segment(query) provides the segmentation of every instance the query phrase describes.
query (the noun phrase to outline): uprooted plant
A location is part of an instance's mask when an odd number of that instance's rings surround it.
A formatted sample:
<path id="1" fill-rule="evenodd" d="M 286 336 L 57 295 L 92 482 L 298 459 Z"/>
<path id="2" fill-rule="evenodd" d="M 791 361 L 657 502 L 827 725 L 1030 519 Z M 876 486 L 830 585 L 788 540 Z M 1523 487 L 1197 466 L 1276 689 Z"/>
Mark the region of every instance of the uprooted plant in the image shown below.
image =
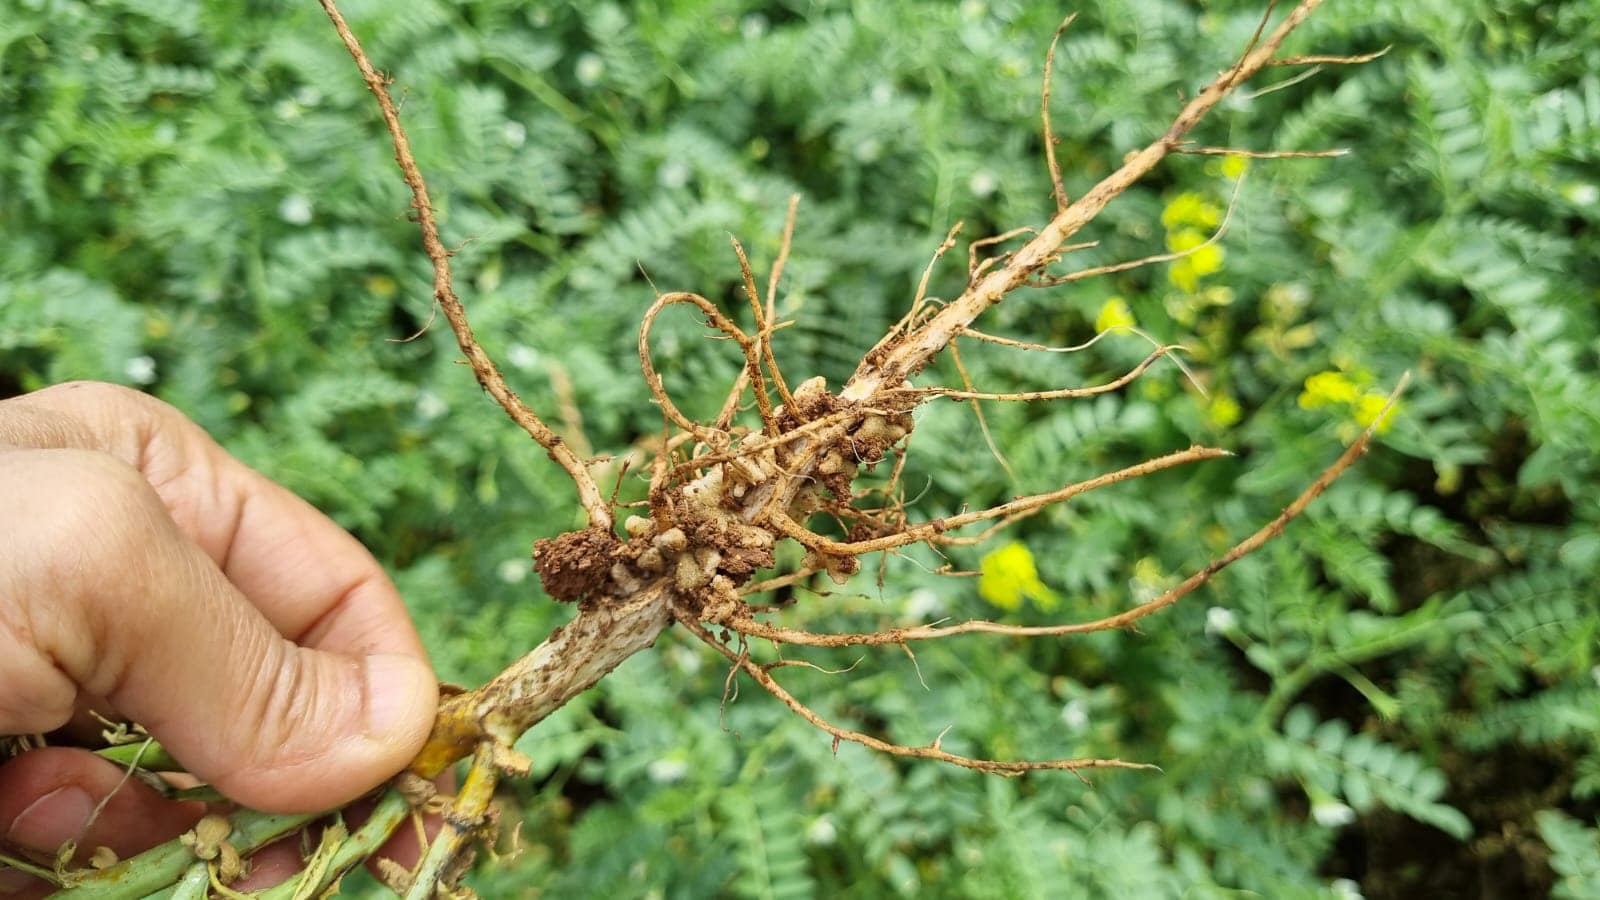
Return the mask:
<path id="1" fill-rule="evenodd" d="M 1005 776 L 1045 770 L 1148 767 L 1145 762 L 1090 758 L 1006 761 L 959 756 L 933 743 L 902 746 L 825 720 L 783 686 L 776 673 L 801 661 L 757 662 L 750 653 L 751 640 L 814 647 L 897 647 L 974 632 L 1024 637 L 1058 637 L 1126 627 L 1186 597 L 1224 568 L 1276 536 L 1367 449 L 1376 421 L 1275 518 L 1163 593 L 1117 614 L 1090 621 L 1028 627 L 985 621 L 909 626 L 868 633 L 815 633 L 778 624 L 783 607 L 761 604 L 762 596 L 822 573 L 842 583 L 858 570 L 863 556 L 922 545 L 938 548 L 977 545 L 1011 524 L 1081 494 L 1168 469 L 1229 455 L 1219 447 L 1191 446 L 1051 491 L 940 519 L 913 521 L 900 488 L 916 408 L 933 400 L 1043 402 L 1116 392 L 1182 348 L 1160 344 L 1137 366 L 1103 385 L 1005 394 L 977 391 L 960 362 L 956 343 L 964 339 L 1039 351 L 1051 348 L 975 330 L 982 314 L 1017 289 L 1052 287 L 1175 259 L 1194 249 L 1079 270 L 1061 269 L 1072 239 L 1112 201 L 1172 154 L 1226 154 L 1262 158 L 1335 155 L 1195 146 L 1186 137 L 1221 100 L 1267 66 L 1359 63 L 1371 57 L 1278 56 L 1285 40 L 1322 2 L 1302 0 L 1275 26 L 1269 8 L 1240 57 L 1185 103 L 1167 130 L 1078 199 L 1068 197 L 1054 154 L 1048 89 L 1055 42 L 1046 58 L 1041 118 L 1054 210 L 1047 224 L 972 241 L 961 295 L 941 303 L 925 295 L 931 274 L 957 242 L 958 224 L 936 251 L 903 317 L 866 353 L 847 382 L 833 389 L 819 377 L 792 382 L 780 368 L 772 346 L 780 327 L 775 299 L 791 244 L 797 206 L 791 202 L 781 248 L 762 289 L 740 244 L 733 244 L 748 310 L 734 313 L 693 292 L 660 293 L 644 315 L 637 342 L 645 387 L 664 415 L 666 434 L 647 463 L 649 495 L 636 511 L 621 508 L 600 489 L 593 467 L 512 390 L 475 337 L 452 284 L 451 261 L 385 76 L 373 66 L 332 0 L 320 0 L 380 106 L 434 273 L 433 293 L 479 383 L 573 480 L 588 527 L 537 543 L 534 565 L 549 596 L 577 605 L 575 617 L 486 685 L 444 697 L 433 734 L 411 767 L 383 792 L 371 817 L 353 832 L 325 815 L 269 816 L 248 811 L 207 819 L 183 840 L 95 870 L 69 870 L 70 848 L 55 863 L 6 859 L 63 886 L 62 896 L 96 897 L 238 895 L 229 887 L 256 848 L 300 830 L 315 849 L 297 878 L 251 897 L 317 897 L 419 810 L 443 812 L 444 826 L 414 870 L 387 867 L 387 884 L 408 898 L 458 895 L 472 840 L 492 830 L 491 798 L 499 776 L 527 772 L 527 761 L 512 746 L 521 735 L 676 624 L 729 660 L 731 680 L 742 673 L 834 740 Z M 743 367 L 714 420 L 697 422 L 675 405 L 652 361 L 650 334 L 659 315 L 678 306 L 690 307 L 743 354 Z M 105 752 L 141 774 L 179 768 L 135 733 Z M 946 349 L 962 376 L 962 389 L 914 383 Z M 436 796 L 428 780 L 469 755 L 472 760 L 454 797 Z M 774 550 L 781 541 L 796 541 L 806 552 L 799 569 L 778 574 Z M 886 483 L 858 490 L 857 477 L 893 457 Z M 812 524 L 832 521 L 843 537 L 829 537 Z M 1209 240 L 1222 239 L 1226 218 Z"/>

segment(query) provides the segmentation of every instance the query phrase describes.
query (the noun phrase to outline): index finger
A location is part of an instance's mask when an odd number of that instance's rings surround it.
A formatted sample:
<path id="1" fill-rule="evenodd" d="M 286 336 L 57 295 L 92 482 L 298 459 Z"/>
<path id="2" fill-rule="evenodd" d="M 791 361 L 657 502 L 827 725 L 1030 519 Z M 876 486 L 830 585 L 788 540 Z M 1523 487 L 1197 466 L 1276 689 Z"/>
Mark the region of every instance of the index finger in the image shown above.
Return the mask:
<path id="1" fill-rule="evenodd" d="M 282 635 L 304 646 L 350 654 L 393 653 L 424 657 L 424 649 L 396 588 L 377 561 L 357 540 L 305 501 L 231 456 L 197 425 L 171 406 L 138 391 L 105 384 L 82 382 L 50 387 L 0 404 L 0 442 L 32 447 L 68 447 L 104 451 L 136 467 L 155 489 L 184 533 L 196 543 Z"/>

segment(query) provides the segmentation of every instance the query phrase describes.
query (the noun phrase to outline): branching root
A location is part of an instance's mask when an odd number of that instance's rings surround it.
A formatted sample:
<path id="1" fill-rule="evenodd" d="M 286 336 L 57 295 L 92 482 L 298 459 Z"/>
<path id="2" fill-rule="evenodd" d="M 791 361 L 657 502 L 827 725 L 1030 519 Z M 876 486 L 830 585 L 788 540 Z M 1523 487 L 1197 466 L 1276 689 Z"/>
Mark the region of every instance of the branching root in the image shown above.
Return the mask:
<path id="1" fill-rule="evenodd" d="M 791 384 L 779 367 L 777 295 L 795 236 L 798 198 L 791 199 L 763 296 L 749 255 L 736 239 L 732 243 L 744 308 L 735 313 L 694 292 L 659 293 L 645 312 L 637 346 L 646 391 L 662 413 L 664 430 L 651 460 L 639 459 L 634 471 L 648 474 L 648 497 L 618 528 L 616 499 L 602 494 L 582 457 L 589 455 L 566 377 L 556 378 L 556 411 L 571 439 L 566 441 L 512 390 L 474 335 L 452 285 L 450 258 L 385 77 L 371 63 L 332 0 L 319 0 L 378 103 L 433 271 L 433 296 L 481 386 L 570 476 L 589 523 L 582 529 L 536 542 L 534 566 L 548 595 L 578 606 L 574 618 L 480 689 L 445 692 L 433 734 L 388 806 L 391 830 L 416 804 L 444 808 L 421 784 L 469 754 L 473 760 L 436 836 L 414 870 L 383 873 L 409 899 L 467 895 L 456 886 L 474 840 L 494 833 L 493 787 L 501 773 L 525 774 L 530 762 L 511 748 L 520 735 L 676 624 L 730 663 L 725 703 L 744 676 L 833 739 L 904 757 L 934 760 L 1006 777 L 1042 770 L 1139 769 L 1147 764 L 1092 757 L 1007 762 L 959 755 L 943 748 L 943 734 L 922 745 L 898 744 L 832 723 L 796 698 L 774 675 L 780 669 L 816 666 L 798 659 L 759 664 L 749 654 L 750 639 L 811 647 L 890 646 L 977 632 L 1013 637 L 1054 637 L 1125 628 L 1193 593 L 1227 566 L 1274 538 L 1370 447 L 1371 427 L 1274 519 L 1159 596 L 1110 617 L 1041 627 L 978 620 L 835 634 L 816 633 L 764 621 L 793 606 L 819 575 L 843 583 L 858 571 L 865 554 L 896 554 L 918 543 L 938 553 L 983 542 L 1006 527 L 1087 492 L 1230 455 L 1221 448 L 1194 446 L 983 509 L 914 522 L 905 495 L 908 449 L 919 407 L 940 399 L 972 403 L 995 457 L 1007 466 L 977 403 L 1066 400 L 1121 390 L 1182 348 L 1163 341 L 1133 368 L 1098 384 L 1008 391 L 979 391 L 953 343 L 960 338 L 1022 352 L 1075 352 L 1108 336 L 1103 333 L 1076 347 L 1055 347 L 976 331 L 976 320 L 1011 293 L 1025 287 L 1056 287 L 1176 259 L 1199 248 L 1054 274 L 1066 254 L 1094 244 L 1067 242 L 1171 154 L 1240 155 L 1265 159 L 1321 158 L 1343 151 L 1254 151 L 1191 145 L 1189 134 L 1222 100 L 1267 66 L 1360 63 L 1377 56 L 1278 56 L 1288 36 L 1324 0 L 1301 0 L 1272 28 L 1273 3 L 1241 55 L 1181 107 L 1167 130 L 1075 199 L 1067 194 L 1051 128 L 1050 90 L 1056 43 L 1073 19 L 1064 20 L 1049 44 L 1040 107 L 1052 212 L 1043 226 L 1016 228 L 970 243 L 961 294 L 946 301 L 927 296 L 933 273 L 957 243 L 958 223 L 935 250 L 902 318 L 871 347 L 847 382 L 834 388 L 817 376 Z M 650 335 L 660 315 L 690 306 L 716 338 L 736 346 L 742 362 L 716 417 L 698 422 L 674 403 L 653 360 Z M 962 387 L 913 383 L 948 349 Z M 332 880 L 361 849 L 326 831 Z M 805 549 L 800 566 L 778 569 L 779 544 L 790 539 Z M 1207 244 L 1223 240 L 1237 204 L 1243 179 Z M 208 873 L 177 868 L 143 893 Z M 861 488 L 856 482 L 892 456 L 890 471 Z"/>

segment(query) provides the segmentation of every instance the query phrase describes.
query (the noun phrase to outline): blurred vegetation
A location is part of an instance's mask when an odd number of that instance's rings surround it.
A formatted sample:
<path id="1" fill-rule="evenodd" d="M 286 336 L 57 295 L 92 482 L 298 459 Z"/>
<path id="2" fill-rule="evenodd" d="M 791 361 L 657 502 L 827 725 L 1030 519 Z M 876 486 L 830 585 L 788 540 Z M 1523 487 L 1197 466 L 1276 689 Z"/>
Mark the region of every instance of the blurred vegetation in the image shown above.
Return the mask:
<path id="1" fill-rule="evenodd" d="M 988 451 L 969 407 L 946 403 L 922 416 L 907 468 L 924 517 L 987 504 L 1203 440 L 1240 457 L 1086 496 L 1018 527 L 1010 591 L 930 575 L 939 560 L 910 554 L 825 597 L 802 591 L 789 621 L 820 629 L 983 615 L 1027 623 L 1096 617 L 1159 590 L 1271 516 L 1332 458 L 1404 370 L 1416 381 L 1380 447 L 1281 539 L 1136 632 L 1030 643 L 963 637 L 903 654 L 870 652 L 849 675 L 797 674 L 789 683 L 825 714 L 895 736 L 978 756 L 1116 756 L 1159 763 L 1164 772 L 1002 780 L 840 747 L 753 690 L 720 709 L 725 666 L 673 633 L 524 739 L 536 777 L 508 788 L 523 853 L 483 864 L 473 882 L 485 896 L 1355 897 L 1600 896 L 1600 611 L 1600 302 L 1600 7 L 1586 0 L 1330 2 L 1292 42 L 1292 53 L 1389 53 L 1266 93 L 1301 71 L 1274 69 L 1201 128 L 1200 142 L 1259 149 L 1352 148 L 1348 158 L 1241 164 L 1182 157 L 1113 205 L 1083 236 L 1102 243 L 1072 258 L 1085 266 L 1191 245 L 1245 181 L 1220 250 L 1071 287 L 1013 295 L 984 324 L 990 332 L 1067 345 L 1121 320 L 1187 345 L 1204 397 L 1167 365 L 1117 397 L 986 410 L 1014 480 Z M 530 541 L 576 524 L 571 486 L 475 386 L 441 323 L 430 324 L 429 279 L 374 105 L 315 3 L 0 0 L 0 396 L 75 377 L 134 383 L 179 406 L 240 456 L 333 514 L 379 554 L 406 593 L 444 679 L 476 683 L 531 646 L 565 617 L 528 576 Z M 1035 0 L 641 0 L 632 3 L 349 0 L 344 12 L 397 83 L 479 336 L 519 390 L 547 412 L 564 374 L 598 450 L 617 451 L 661 429 L 636 373 L 635 328 L 655 286 L 735 299 L 730 232 L 770 264 L 790 192 L 805 198 L 780 304 L 784 370 L 838 381 L 907 304 L 922 268 L 956 219 L 969 238 L 1046 220 L 1051 207 L 1037 118 L 1043 52 L 1064 8 Z M 1053 110 L 1067 189 L 1075 195 L 1164 128 L 1180 102 L 1245 45 L 1260 3 L 1111 0 L 1086 7 L 1056 57 Z M 963 356 L 984 389 L 1061 387 L 1106 380 L 1148 349 L 1121 335 L 1082 353 L 1044 356 L 974 345 Z M 659 363 L 686 409 L 712 410 L 738 361 L 685 314 L 658 326 Z M 960 291 L 961 263 L 937 270 L 934 295 Z M 806 658 L 843 667 L 859 657 L 818 651 Z M 977 571 L 989 546 L 952 559 Z"/>

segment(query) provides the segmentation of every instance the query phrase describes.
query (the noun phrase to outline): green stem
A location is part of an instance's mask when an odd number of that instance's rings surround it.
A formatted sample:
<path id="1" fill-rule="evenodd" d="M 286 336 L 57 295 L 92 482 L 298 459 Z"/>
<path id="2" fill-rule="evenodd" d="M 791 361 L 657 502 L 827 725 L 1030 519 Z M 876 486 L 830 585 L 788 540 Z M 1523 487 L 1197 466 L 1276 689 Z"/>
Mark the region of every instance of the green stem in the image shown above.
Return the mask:
<path id="1" fill-rule="evenodd" d="M 58 881 L 58 877 L 54 871 L 48 867 L 37 865 L 25 859 L 4 854 L 0 854 L 0 869 L 9 868 L 24 872 L 37 878 L 54 883 Z"/>
<path id="2" fill-rule="evenodd" d="M 219 803 L 226 802 L 226 798 L 214 788 L 208 785 L 202 785 L 191 788 L 177 789 L 172 790 L 168 798 L 175 801 L 198 801 L 208 803 Z"/>
<path id="3" fill-rule="evenodd" d="M 140 741 L 107 747 L 94 751 L 96 755 L 125 767 L 135 765 L 143 769 L 156 772 L 186 772 L 185 767 L 170 755 L 160 744 L 153 741 Z"/>
<path id="4" fill-rule="evenodd" d="M 493 745 L 486 741 L 479 745 L 451 809 L 444 817 L 444 826 L 428 847 L 413 876 L 413 880 L 405 896 L 405 900 L 430 900 L 436 895 L 441 880 L 467 840 L 479 825 L 492 799 L 499 772 L 494 763 Z"/>
<path id="5" fill-rule="evenodd" d="M 143 900 L 206 900 L 210 885 L 210 879 L 206 861 L 198 861 L 188 868 L 176 886 L 148 896 Z"/>
<path id="6" fill-rule="evenodd" d="M 263 900 L 283 900 L 303 896 L 319 896 L 349 870 L 374 854 L 387 840 L 412 811 L 410 804 L 398 791 L 392 789 L 385 792 L 373 810 L 369 819 L 338 846 L 328 864 L 321 869 L 314 888 L 301 883 L 310 872 L 310 868 L 280 884 L 253 895 Z"/>
<path id="7" fill-rule="evenodd" d="M 144 897 L 176 883 L 194 863 L 193 853 L 178 840 L 174 839 L 103 870 L 76 878 L 74 883 L 50 896 L 67 900 L 125 900 L 130 897 Z M 327 813 L 324 812 L 288 815 L 268 814 L 246 810 L 233 816 L 233 830 L 229 838 L 241 855 L 245 855 Z"/>

